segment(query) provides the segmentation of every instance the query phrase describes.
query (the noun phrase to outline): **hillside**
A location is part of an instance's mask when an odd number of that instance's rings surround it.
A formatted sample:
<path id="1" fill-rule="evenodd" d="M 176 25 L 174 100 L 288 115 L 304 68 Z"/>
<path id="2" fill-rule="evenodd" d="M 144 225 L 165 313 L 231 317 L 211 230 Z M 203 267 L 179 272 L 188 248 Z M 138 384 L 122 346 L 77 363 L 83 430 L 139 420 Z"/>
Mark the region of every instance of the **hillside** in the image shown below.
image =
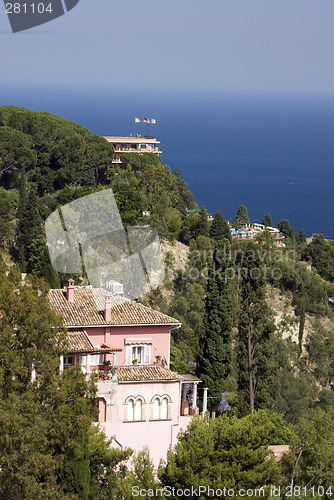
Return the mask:
<path id="1" fill-rule="evenodd" d="M 288 220 L 282 220 L 278 226 L 285 239 L 286 247 L 278 248 L 269 232 L 265 230 L 258 242 L 232 239 L 230 228 L 220 211 L 210 221 L 205 207 L 195 212 L 188 210 L 197 207 L 193 196 L 179 171 L 172 172 L 157 155 L 132 153 L 122 156 L 122 164 L 109 167 L 114 148 L 102 138 L 93 135 L 83 127 L 46 113 L 38 113 L 14 107 L 1 107 L 0 112 L 0 247 L 6 265 L 19 267 L 20 271 L 43 278 L 53 288 L 63 286 L 70 276 L 79 285 L 88 283 L 86 274 L 58 274 L 52 267 L 46 245 L 44 226 L 45 219 L 58 208 L 87 195 L 112 188 L 124 225 L 151 225 L 159 234 L 165 259 L 166 275 L 162 285 L 140 300 L 179 320 L 183 327 L 172 332 L 171 359 L 173 368 L 180 372 L 196 372 L 210 388 L 212 409 L 217 407 L 222 393 L 228 392 L 231 404 L 240 415 L 248 412 L 250 374 L 246 365 L 247 335 L 257 335 L 251 353 L 254 357 L 253 406 L 281 412 L 288 421 L 294 421 L 307 409 L 319 404 L 326 408 L 330 403 L 329 395 L 334 387 L 334 332 L 332 300 L 334 293 L 333 243 L 320 236 L 307 245 L 304 232 L 295 233 Z M 240 204 L 235 221 L 239 228 L 249 222 L 247 208 Z M 258 278 L 251 275 L 256 270 Z M 257 325 L 250 331 L 249 325 Z"/>

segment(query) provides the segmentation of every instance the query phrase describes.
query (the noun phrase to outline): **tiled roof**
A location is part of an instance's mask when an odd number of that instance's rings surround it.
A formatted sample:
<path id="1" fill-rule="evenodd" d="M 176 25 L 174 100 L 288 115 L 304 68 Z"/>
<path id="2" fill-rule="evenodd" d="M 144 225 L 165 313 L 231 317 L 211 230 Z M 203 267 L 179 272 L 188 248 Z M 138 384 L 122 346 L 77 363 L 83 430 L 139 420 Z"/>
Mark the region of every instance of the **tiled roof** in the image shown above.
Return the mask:
<path id="1" fill-rule="evenodd" d="M 179 376 L 185 381 L 191 382 L 195 382 L 196 381 L 201 382 L 201 380 L 196 376 L 192 374 L 186 373 L 188 374 L 183 374 Z"/>
<path id="2" fill-rule="evenodd" d="M 181 379 L 180 375 L 160 365 L 149 365 L 145 366 L 134 366 L 118 367 L 117 370 L 116 375 L 119 381 L 120 382 L 143 381 L 176 381 Z"/>
<path id="3" fill-rule="evenodd" d="M 80 329 L 76 329 L 68 332 L 69 348 L 68 354 L 77 353 L 94 353 L 92 352 L 101 353 L 109 353 L 117 351 L 121 351 L 122 350 L 102 343 L 101 347 L 94 347 L 89 339 L 87 334 L 84 330 Z"/>
<path id="4" fill-rule="evenodd" d="M 66 290 L 60 289 L 51 289 L 49 292 L 49 299 L 51 307 L 59 314 L 63 316 L 65 327 L 75 327 L 102 325 L 118 326 L 147 325 L 175 325 L 180 323 L 177 320 L 134 301 L 115 295 L 110 297 L 111 303 L 111 320 L 106 322 L 104 318 L 105 300 L 106 295 L 110 296 L 110 291 L 102 289 L 88 289 L 74 288 L 74 302 L 68 302 L 66 295 Z"/>

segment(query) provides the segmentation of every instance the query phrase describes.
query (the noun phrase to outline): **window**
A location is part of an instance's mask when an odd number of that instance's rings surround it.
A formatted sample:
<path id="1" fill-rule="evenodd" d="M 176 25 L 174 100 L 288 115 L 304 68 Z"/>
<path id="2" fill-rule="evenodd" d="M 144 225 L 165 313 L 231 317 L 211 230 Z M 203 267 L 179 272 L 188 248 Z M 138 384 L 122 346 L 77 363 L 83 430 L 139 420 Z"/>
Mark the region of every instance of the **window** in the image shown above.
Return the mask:
<path id="1" fill-rule="evenodd" d="M 127 420 L 129 421 L 133 421 L 134 419 L 134 400 L 132 399 L 128 401 L 127 406 Z"/>
<path id="2" fill-rule="evenodd" d="M 133 346 L 132 349 L 132 360 L 137 359 L 138 363 L 142 363 L 144 356 L 144 347 L 142 346 Z"/>
<path id="3" fill-rule="evenodd" d="M 151 346 L 149 345 L 145 345 L 135 344 L 126 347 L 126 365 L 131 365 L 133 360 L 137 360 L 139 364 L 144 365 L 150 364 L 151 350 Z"/>
<path id="4" fill-rule="evenodd" d="M 166 397 L 162 398 L 160 406 L 160 419 L 167 419 L 168 409 L 168 401 Z"/>
<path id="5" fill-rule="evenodd" d="M 128 421 L 140 421 L 144 420 L 143 415 L 143 405 L 144 401 L 142 397 L 136 397 L 138 398 L 131 397 L 126 400 L 126 416 L 125 420 Z"/>
<path id="6" fill-rule="evenodd" d="M 75 357 L 73 356 L 65 356 L 64 359 L 64 365 L 67 366 L 71 366 L 75 364 Z"/>
<path id="7" fill-rule="evenodd" d="M 158 420 L 160 417 L 160 402 L 158 398 L 155 398 L 153 402 L 153 418 L 154 420 Z"/>
<path id="8" fill-rule="evenodd" d="M 90 365 L 96 366 L 99 365 L 103 364 L 105 355 L 103 354 L 98 354 L 94 355 L 90 355 Z"/>
<path id="9" fill-rule="evenodd" d="M 153 406 L 152 411 L 152 420 L 166 420 L 170 418 L 170 406 L 171 402 L 169 397 L 167 396 L 159 397 L 161 396 L 155 396 L 151 402 Z"/>

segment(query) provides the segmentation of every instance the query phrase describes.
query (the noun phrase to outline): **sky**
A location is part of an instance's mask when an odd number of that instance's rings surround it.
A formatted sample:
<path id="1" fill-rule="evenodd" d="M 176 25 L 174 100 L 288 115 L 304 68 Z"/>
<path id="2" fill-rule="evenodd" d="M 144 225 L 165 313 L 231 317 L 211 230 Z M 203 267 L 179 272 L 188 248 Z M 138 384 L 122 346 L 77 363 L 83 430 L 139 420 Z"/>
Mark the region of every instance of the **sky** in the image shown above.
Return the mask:
<path id="1" fill-rule="evenodd" d="M 78 5 L 65 15 L 40 27 L 13 34 L 2 3 L 0 14 L 0 84 L 84 85 L 117 88 L 194 89 L 267 91 L 334 92 L 334 26 L 334 0 L 99 0 L 80 0 Z"/>

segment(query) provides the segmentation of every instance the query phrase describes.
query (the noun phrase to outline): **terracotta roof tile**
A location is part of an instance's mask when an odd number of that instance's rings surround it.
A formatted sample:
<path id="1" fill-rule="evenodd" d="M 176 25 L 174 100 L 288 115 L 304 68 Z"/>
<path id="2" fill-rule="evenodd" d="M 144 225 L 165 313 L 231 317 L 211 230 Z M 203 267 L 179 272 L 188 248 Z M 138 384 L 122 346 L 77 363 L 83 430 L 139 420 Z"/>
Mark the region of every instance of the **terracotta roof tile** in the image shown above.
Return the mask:
<path id="1" fill-rule="evenodd" d="M 49 299 L 51 308 L 64 317 L 64 323 L 66 327 L 77 327 L 101 325 L 119 326 L 124 325 L 172 325 L 179 324 L 178 320 L 154 310 L 139 303 L 116 295 L 110 297 L 111 303 L 111 317 L 110 321 L 105 321 L 104 316 L 105 301 L 106 295 L 110 296 L 110 292 L 103 289 L 88 289 L 74 288 L 74 302 L 68 302 L 66 296 L 66 290 L 62 289 L 51 289 L 49 292 Z"/>
<path id="2" fill-rule="evenodd" d="M 68 354 L 77 353 L 92 353 L 96 352 L 101 353 L 106 352 L 104 353 L 109 353 L 117 351 L 121 351 L 122 350 L 102 343 L 101 347 L 94 347 L 88 337 L 87 333 L 82 329 L 76 329 L 68 332 L 69 348 Z"/>
<path id="3" fill-rule="evenodd" d="M 116 374 L 119 382 L 144 381 L 172 381 L 181 380 L 181 376 L 177 373 L 173 372 L 170 370 L 160 365 L 148 365 L 146 366 L 134 366 L 118 367 Z"/>

